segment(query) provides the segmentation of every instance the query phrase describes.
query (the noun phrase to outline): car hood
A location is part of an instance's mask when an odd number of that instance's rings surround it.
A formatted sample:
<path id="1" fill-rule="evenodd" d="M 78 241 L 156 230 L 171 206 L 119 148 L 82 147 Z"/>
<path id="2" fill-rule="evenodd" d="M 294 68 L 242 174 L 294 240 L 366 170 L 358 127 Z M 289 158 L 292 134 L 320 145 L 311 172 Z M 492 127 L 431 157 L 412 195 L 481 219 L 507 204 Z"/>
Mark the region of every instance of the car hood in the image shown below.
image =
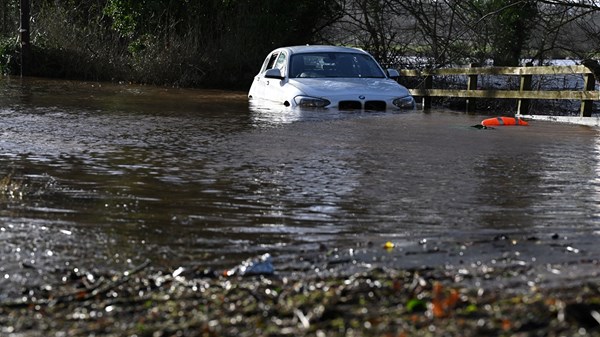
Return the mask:
<path id="1" fill-rule="evenodd" d="M 306 95 L 317 97 L 328 97 L 338 95 L 379 95 L 405 97 L 409 95 L 408 90 L 393 80 L 385 78 L 334 78 L 330 79 L 322 78 L 304 78 L 300 79 L 290 79 L 289 83 Z"/>

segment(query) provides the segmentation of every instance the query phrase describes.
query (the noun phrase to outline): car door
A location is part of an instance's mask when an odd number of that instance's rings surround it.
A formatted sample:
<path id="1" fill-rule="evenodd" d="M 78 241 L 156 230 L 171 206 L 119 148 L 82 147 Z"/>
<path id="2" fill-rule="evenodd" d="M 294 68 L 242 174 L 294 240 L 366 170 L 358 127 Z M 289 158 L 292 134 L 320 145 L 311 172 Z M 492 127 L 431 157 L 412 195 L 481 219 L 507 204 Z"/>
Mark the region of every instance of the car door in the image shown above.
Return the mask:
<path id="1" fill-rule="evenodd" d="M 282 103 L 288 99 L 285 94 L 284 86 L 287 82 L 288 62 L 288 58 L 286 52 L 282 51 L 277 57 L 273 68 L 279 69 L 280 73 L 284 78 L 283 79 L 271 78 L 266 78 L 265 84 L 265 94 L 267 97 L 267 99 Z"/>
<path id="2" fill-rule="evenodd" d="M 266 88 L 270 83 L 270 79 L 264 77 L 265 73 L 268 69 L 272 69 L 275 65 L 278 57 L 281 53 L 280 51 L 276 51 L 267 56 L 259 72 L 256 76 L 250 89 L 249 95 L 254 98 L 267 98 Z"/>

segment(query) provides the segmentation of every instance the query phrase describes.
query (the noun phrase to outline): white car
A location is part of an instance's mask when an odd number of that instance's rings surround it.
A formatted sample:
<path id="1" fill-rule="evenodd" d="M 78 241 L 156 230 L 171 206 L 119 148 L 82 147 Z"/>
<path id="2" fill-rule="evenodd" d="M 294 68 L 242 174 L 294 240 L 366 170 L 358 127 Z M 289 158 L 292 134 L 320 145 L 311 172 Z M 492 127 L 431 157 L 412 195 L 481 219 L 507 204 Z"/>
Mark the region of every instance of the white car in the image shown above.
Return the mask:
<path id="1" fill-rule="evenodd" d="M 271 52 L 265 60 L 259 72 L 255 77 L 248 94 L 250 99 L 260 99 L 278 102 L 290 107 L 333 108 L 354 110 L 361 109 L 368 110 L 415 109 L 415 101 L 406 88 L 395 81 L 399 74 L 397 70 L 392 69 L 384 70 L 371 55 L 361 49 L 333 46 L 308 45 L 279 48 Z"/>

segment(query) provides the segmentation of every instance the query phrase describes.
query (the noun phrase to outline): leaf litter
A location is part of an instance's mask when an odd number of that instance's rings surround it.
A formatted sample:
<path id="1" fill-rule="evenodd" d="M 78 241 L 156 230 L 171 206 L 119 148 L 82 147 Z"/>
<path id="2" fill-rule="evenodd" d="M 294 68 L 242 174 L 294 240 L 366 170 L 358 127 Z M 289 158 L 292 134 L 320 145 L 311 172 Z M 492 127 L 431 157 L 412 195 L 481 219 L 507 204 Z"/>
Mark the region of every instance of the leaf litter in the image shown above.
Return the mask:
<path id="1" fill-rule="evenodd" d="M 332 263 L 333 253 L 318 254 L 303 257 L 311 266 L 299 271 L 284 266 L 278 271 L 278 260 L 266 254 L 221 271 L 181 266 L 168 270 L 155 267 L 151 261 L 146 261 L 125 272 L 101 274 L 75 269 L 62 276 L 60 284 L 25 290 L 22 298 L 0 304 L 0 334 L 11 336 L 317 336 L 375 336 L 392 337 L 425 336 L 557 336 L 600 335 L 600 286 L 592 280 L 543 286 L 528 281 L 537 274 L 533 266 L 516 264 L 490 267 L 480 263 L 469 267 L 432 267 L 398 268 L 365 265 L 360 268 L 352 267 L 355 261 L 342 257 L 339 263 Z M 335 266 L 327 269 L 317 266 L 326 261 Z M 485 284 L 485 280 L 495 280 L 490 284 Z"/>

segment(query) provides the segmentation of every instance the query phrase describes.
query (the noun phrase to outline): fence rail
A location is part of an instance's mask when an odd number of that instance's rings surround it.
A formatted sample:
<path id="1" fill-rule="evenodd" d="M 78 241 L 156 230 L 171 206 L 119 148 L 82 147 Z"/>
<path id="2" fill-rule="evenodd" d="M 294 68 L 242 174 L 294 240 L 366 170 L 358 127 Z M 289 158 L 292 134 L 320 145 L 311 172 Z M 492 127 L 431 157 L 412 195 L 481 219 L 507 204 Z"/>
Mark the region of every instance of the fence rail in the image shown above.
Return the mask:
<path id="1" fill-rule="evenodd" d="M 518 99 L 518 104 L 516 114 L 520 115 L 529 114 L 530 99 L 559 100 L 581 100 L 580 117 L 591 117 L 593 101 L 600 100 L 600 91 L 595 90 L 596 78 L 590 69 L 582 65 L 574 65 L 572 66 L 541 66 L 519 67 L 486 67 L 452 68 L 425 70 L 401 70 L 400 75 L 408 77 L 423 77 L 424 79 L 418 88 L 409 88 L 410 93 L 417 98 L 421 96 L 423 109 L 431 109 L 431 97 L 445 97 L 507 99 Z M 532 77 L 536 75 L 549 76 L 572 75 L 579 74 L 583 75 L 584 84 L 582 90 L 532 90 Z M 476 88 L 480 75 L 497 75 L 520 76 L 520 85 L 519 90 L 481 90 Z M 433 76 L 454 76 L 457 75 L 468 75 L 467 90 L 447 89 L 433 89 Z M 474 102 L 467 99 L 467 111 Z"/>

